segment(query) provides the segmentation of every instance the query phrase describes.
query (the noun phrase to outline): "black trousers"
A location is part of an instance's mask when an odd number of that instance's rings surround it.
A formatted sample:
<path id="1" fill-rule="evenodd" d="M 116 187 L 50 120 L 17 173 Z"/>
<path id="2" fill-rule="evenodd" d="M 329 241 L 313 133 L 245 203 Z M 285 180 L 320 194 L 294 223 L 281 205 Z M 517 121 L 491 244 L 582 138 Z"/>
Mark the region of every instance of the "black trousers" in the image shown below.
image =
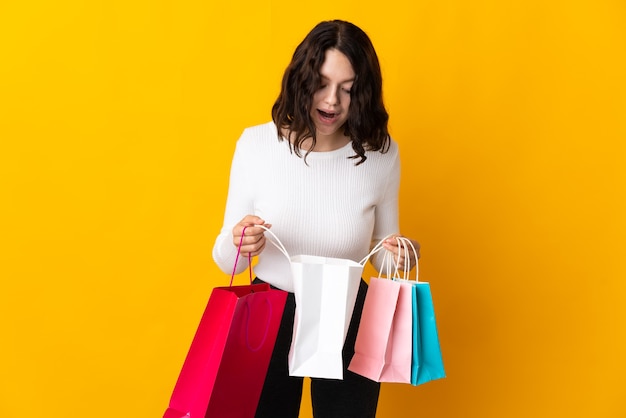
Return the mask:
<path id="1" fill-rule="evenodd" d="M 380 384 L 347 370 L 350 361 L 354 353 L 354 346 L 367 289 L 367 285 L 362 279 L 343 351 L 344 373 L 343 380 L 311 378 L 311 396 L 314 418 L 375 418 L 380 389 Z M 303 377 L 289 377 L 288 364 L 288 353 L 291 345 L 295 308 L 295 296 L 289 293 L 277 339 L 260 399 L 255 418 L 298 418 L 303 390 Z M 263 283 L 257 277 L 254 283 Z"/>

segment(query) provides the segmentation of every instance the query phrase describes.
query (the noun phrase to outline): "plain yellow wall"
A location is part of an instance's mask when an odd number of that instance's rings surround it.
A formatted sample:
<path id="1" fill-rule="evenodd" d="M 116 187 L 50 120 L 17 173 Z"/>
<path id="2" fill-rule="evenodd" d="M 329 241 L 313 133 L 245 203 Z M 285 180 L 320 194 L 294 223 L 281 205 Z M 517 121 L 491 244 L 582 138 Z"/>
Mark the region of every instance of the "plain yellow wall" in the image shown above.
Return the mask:
<path id="1" fill-rule="evenodd" d="M 328 3 L 276 1 L 26 1 L 0 3 L 0 417 L 161 417 L 211 288 L 228 280 L 212 263 L 210 249 L 221 224 L 230 161 L 236 140 L 244 127 L 267 121 L 283 70 L 295 46 L 319 19 L 342 18 L 357 23 L 370 34 L 381 58 L 392 133 L 402 149 L 401 232 L 422 241 L 421 278 L 431 282 L 448 378 L 418 387 L 383 384 L 379 417 L 626 417 L 625 267 L 626 9 L 624 2 L 605 0 L 569 1 L 349 1 Z"/>

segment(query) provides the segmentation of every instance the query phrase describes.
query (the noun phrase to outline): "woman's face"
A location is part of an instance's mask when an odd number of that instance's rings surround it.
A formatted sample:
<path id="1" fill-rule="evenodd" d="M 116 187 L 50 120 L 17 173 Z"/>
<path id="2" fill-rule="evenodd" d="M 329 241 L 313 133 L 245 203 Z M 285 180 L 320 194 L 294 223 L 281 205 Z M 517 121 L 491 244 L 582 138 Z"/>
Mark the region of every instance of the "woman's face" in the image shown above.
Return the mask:
<path id="1" fill-rule="evenodd" d="M 317 140 L 345 140 L 343 126 L 347 120 L 350 103 L 350 90 L 353 84 L 355 76 L 351 63 L 344 54 L 335 49 L 328 49 L 325 54 L 325 60 L 320 70 L 321 84 L 320 88 L 314 93 L 312 106 L 310 115 L 315 125 Z"/>

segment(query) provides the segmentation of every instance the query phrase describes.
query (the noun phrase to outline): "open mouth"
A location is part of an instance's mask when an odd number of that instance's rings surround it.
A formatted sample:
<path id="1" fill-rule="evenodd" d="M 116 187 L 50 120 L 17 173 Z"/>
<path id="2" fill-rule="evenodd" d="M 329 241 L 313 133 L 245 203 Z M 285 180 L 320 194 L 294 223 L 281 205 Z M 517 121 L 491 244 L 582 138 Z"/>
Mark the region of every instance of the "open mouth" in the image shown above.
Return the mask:
<path id="1" fill-rule="evenodd" d="M 318 109 L 318 112 L 323 119 L 330 120 L 334 120 L 338 115 L 338 113 L 336 113 L 326 112 Z"/>

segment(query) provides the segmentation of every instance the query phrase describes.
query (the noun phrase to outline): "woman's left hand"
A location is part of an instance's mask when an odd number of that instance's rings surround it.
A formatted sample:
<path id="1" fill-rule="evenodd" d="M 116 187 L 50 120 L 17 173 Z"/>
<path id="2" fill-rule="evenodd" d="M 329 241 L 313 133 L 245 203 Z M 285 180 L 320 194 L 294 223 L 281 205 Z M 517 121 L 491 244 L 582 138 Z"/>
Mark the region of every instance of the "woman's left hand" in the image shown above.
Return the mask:
<path id="1" fill-rule="evenodd" d="M 405 270 L 406 263 L 405 260 L 405 255 L 408 254 L 409 258 L 409 265 L 411 270 L 417 263 L 416 254 L 409 244 L 405 251 L 404 245 L 395 237 L 402 237 L 401 235 L 397 235 L 390 237 L 383 242 L 383 247 L 394 254 L 394 261 L 398 268 Z M 404 237 L 403 237 L 411 241 L 417 253 L 418 260 L 420 256 L 420 245 L 417 241 Z"/>

